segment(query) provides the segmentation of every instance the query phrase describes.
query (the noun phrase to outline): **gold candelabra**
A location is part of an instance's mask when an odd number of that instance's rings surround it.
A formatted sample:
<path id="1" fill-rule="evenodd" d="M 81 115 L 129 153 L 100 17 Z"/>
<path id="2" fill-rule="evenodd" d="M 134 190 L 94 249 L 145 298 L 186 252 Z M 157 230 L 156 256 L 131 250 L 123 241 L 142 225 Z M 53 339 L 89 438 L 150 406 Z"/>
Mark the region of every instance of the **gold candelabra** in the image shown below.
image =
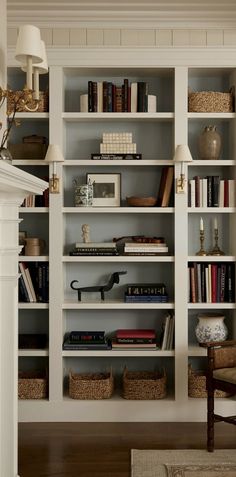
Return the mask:
<path id="1" fill-rule="evenodd" d="M 207 254 L 205 250 L 204 249 L 204 241 L 205 237 L 204 234 L 204 230 L 200 230 L 200 249 L 196 254 L 196 255 L 201 256 L 206 256 Z"/>
<path id="2" fill-rule="evenodd" d="M 214 228 L 214 237 L 215 243 L 213 249 L 206 255 L 213 255 L 218 256 L 225 255 L 225 253 L 219 248 L 218 241 L 218 228 Z"/>

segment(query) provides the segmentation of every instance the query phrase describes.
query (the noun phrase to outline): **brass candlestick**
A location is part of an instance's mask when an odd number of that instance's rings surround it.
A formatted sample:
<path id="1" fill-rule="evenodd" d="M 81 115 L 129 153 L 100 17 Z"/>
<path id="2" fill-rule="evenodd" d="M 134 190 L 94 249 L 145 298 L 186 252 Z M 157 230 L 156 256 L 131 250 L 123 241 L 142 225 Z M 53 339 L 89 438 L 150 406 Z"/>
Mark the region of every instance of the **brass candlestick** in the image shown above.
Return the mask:
<path id="1" fill-rule="evenodd" d="M 218 228 L 214 228 L 214 234 L 215 244 L 213 248 L 207 255 L 213 255 L 218 256 L 225 255 L 225 253 L 219 248 L 218 243 Z"/>
<path id="2" fill-rule="evenodd" d="M 203 256 L 207 255 L 206 251 L 204 249 L 204 230 L 200 230 L 200 250 L 195 254 L 199 256 Z"/>

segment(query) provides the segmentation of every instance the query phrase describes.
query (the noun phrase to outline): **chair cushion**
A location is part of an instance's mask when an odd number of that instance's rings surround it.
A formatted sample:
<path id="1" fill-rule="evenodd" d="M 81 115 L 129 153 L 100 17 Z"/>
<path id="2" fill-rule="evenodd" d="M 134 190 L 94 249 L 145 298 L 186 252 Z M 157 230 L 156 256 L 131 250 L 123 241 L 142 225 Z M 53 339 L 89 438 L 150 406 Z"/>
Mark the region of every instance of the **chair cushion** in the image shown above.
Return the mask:
<path id="1" fill-rule="evenodd" d="M 233 368 L 226 368 L 218 369 L 213 371 L 213 377 L 216 379 L 220 380 L 234 384 L 236 384 L 236 367 L 231 367 Z"/>

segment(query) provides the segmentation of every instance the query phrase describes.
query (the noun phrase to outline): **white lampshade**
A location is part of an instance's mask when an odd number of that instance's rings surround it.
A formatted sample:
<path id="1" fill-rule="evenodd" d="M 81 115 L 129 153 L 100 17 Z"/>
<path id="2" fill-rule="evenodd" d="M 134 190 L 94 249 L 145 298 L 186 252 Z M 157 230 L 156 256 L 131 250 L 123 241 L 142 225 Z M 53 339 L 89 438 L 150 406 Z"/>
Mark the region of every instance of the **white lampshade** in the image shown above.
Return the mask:
<path id="1" fill-rule="evenodd" d="M 32 63 L 39 63 L 43 61 L 41 39 L 40 32 L 39 28 L 32 25 L 24 25 L 19 28 L 18 38 L 17 36 L 15 59 L 25 64 L 28 56 L 32 57 Z"/>
<path id="2" fill-rule="evenodd" d="M 177 145 L 175 152 L 174 159 L 175 162 L 192 162 L 193 159 L 192 158 L 188 145 L 184 144 L 180 144 L 182 145 Z"/>
<path id="3" fill-rule="evenodd" d="M 39 63 L 33 64 L 33 69 L 37 68 L 39 74 L 44 74 L 48 73 L 48 65 L 46 51 L 45 43 L 42 39 L 41 41 L 42 55 L 43 61 L 42 61 Z M 26 65 L 21 68 L 25 73 L 27 71 L 27 67 Z"/>
<path id="4" fill-rule="evenodd" d="M 45 157 L 45 161 L 55 163 L 64 162 L 64 158 L 62 154 L 61 150 L 59 146 L 54 144 L 52 144 L 48 146 L 47 152 Z"/>

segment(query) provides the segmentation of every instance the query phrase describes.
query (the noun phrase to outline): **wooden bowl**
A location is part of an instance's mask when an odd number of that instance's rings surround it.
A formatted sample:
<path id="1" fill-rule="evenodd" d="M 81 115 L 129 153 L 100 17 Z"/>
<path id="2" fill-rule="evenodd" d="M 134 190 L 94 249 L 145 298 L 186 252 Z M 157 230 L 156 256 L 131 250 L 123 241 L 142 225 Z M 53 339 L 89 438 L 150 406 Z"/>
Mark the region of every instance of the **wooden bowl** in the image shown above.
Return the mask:
<path id="1" fill-rule="evenodd" d="M 157 198 L 155 197 L 136 197 L 132 196 L 126 198 L 128 207 L 129 206 L 138 207 L 150 207 L 155 206 L 157 202 Z"/>

